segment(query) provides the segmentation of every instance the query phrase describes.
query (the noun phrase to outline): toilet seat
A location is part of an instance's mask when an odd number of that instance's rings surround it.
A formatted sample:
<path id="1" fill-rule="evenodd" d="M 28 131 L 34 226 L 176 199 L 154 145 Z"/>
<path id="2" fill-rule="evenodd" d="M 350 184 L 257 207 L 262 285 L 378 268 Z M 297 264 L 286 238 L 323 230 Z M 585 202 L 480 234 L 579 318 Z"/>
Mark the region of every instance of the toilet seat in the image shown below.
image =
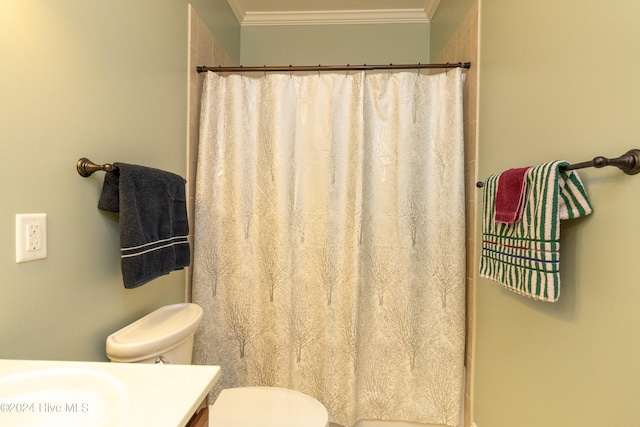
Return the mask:
<path id="1" fill-rule="evenodd" d="M 223 390 L 214 404 L 209 407 L 209 427 L 329 427 L 328 414 L 324 406 L 317 400 L 305 394 L 292 390 L 273 387 L 237 387 Z"/>

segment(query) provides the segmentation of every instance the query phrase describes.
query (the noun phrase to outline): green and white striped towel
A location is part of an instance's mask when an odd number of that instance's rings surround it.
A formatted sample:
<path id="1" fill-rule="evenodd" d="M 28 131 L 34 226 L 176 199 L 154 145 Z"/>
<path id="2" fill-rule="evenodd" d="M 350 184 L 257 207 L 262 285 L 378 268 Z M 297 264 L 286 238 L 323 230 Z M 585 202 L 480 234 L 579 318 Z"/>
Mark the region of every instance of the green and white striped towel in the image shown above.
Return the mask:
<path id="1" fill-rule="evenodd" d="M 527 175 L 527 192 L 525 208 L 521 220 L 511 225 L 494 221 L 495 202 L 499 174 L 488 177 L 484 186 L 483 231 L 482 253 L 480 267 L 481 276 L 498 282 L 514 292 L 539 300 L 553 302 L 557 301 L 560 291 L 559 256 L 560 220 L 575 218 L 590 214 L 592 209 L 582 182 L 575 171 L 559 171 L 560 167 L 569 164 L 564 161 L 553 161 L 532 168 Z"/>

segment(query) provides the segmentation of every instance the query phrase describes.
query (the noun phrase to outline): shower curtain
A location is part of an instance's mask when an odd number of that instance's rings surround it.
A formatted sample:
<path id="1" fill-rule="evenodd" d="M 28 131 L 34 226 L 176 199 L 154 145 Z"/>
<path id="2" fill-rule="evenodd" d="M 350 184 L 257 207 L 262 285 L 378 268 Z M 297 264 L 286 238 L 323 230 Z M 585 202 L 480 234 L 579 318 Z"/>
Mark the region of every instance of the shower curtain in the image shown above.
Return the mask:
<path id="1" fill-rule="evenodd" d="M 429 76 L 418 72 L 383 72 L 234 75 L 206 74 L 203 91 L 197 171 L 194 241 L 193 300 L 204 308 L 204 318 L 195 338 L 194 363 L 220 365 L 223 372 L 212 399 L 224 388 L 240 386 L 272 386 L 296 389 L 321 401 L 329 411 L 331 421 L 349 427 L 360 419 L 399 420 L 457 426 L 463 389 L 465 302 L 465 240 L 462 70 L 458 69 Z"/>

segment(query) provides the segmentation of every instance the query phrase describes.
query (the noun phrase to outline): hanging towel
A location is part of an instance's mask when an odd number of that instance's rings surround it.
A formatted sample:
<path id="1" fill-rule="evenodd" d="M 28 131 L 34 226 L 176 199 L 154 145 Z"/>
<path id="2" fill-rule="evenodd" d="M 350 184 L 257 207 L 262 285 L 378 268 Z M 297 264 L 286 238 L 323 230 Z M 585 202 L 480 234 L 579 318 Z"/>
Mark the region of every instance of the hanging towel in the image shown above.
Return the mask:
<path id="1" fill-rule="evenodd" d="M 119 213 L 122 275 L 125 288 L 136 288 L 156 278 L 190 265 L 190 249 L 188 239 L 189 230 L 186 207 L 185 180 L 178 175 L 152 168 L 122 163 L 114 163 L 114 171 L 106 173 L 98 208 L 102 210 Z"/>
<path id="2" fill-rule="evenodd" d="M 510 169 L 500 174 L 498 180 L 497 194 L 495 200 L 495 221 L 511 224 L 520 220 L 525 205 L 527 189 L 526 176 L 531 167 Z"/>
<path id="3" fill-rule="evenodd" d="M 480 271 L 481 276 L 498 282 L 512 291 L 539 300 L 553 302 L 557 301 L 560 291 L 559 258 L 560 220 L 575 218 L 590 214 L 592 209 L 585 190 L 576 171 L 559 171 L 560 167 L 569 164 L 564 161 L 554 161 L 531 168 L 526 177 L 528 189 L 526 204 L 520 221 L 513 224 L 506 224 L 494 221 L 495 200 L 499 175 L 492 175 L 485 182 L 483 217 L 483 238 Z"/>

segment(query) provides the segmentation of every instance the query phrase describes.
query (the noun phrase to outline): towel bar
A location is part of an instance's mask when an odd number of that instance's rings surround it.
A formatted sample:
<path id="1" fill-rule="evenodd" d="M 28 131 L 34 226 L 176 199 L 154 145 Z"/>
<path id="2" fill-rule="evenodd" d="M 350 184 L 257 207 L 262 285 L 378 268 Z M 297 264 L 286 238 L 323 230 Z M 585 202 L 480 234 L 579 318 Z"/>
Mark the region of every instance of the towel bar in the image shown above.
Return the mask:
<path id="1" fill-rule="evenodd" d="M 616 158 L 611 159 L 601 156 L 596 157 L 590 161 L 589 161 L 568 165 L 562 168 L 565 170 L 573 170 L 591 167 L 600 168 L 607 166 L 613 166 L 617 167 L 627 175 L 634 175 L 640 173 L 640 149 L 631 149 L 621 156 Z M 480 188 L 484 186 L 484 183 L 480 181 L 476 183 L 476 187 Z"/>
<path id="2" fill-rule="evenodd" d="M 80 158 L 77 163 L 77 170 L 79 174 L 83 177 L 88 177 L 97 171 L 102 171 L 109 172 L 115 169 L 113 165 L 108 163 L 103 165 L 96 164 L 86 158 Z"/>

